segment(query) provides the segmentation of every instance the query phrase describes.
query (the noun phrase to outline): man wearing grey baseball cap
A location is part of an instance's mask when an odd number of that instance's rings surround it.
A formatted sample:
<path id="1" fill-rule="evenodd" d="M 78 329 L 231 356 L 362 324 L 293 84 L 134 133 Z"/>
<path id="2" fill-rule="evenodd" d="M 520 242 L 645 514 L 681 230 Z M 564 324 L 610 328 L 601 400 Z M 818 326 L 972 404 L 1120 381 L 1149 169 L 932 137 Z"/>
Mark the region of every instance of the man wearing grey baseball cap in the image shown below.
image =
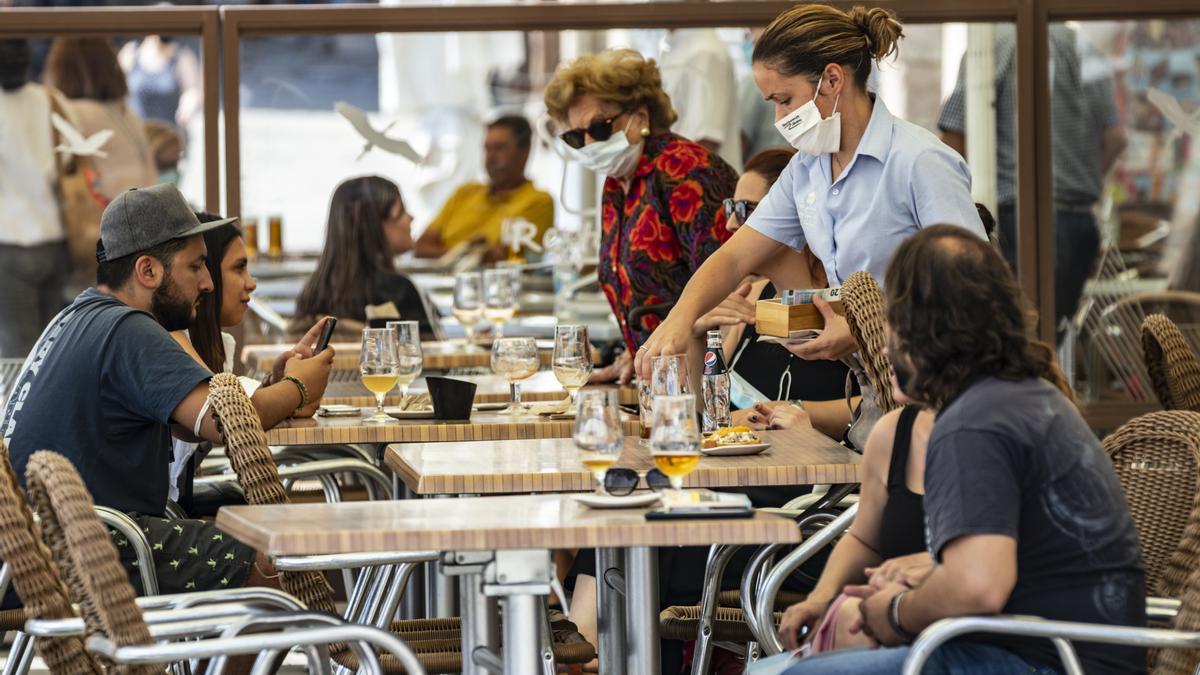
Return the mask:
<path id="1" fill-rule="evenodd" d="M 166 184 L 126 191 L 111 202 L 102 216 L 97 254 L 97 286 L 84 291 L 46 327 L 22 369 L 0 421 L 0 428 L 17 475 L 22 477 L 29 457 L 37 450 L 50 449 L 67 457 L 76 466 L 97 503 L 144 518 L 162 519 L 167 501 L 172 435 L 221 443 L 208 400 L 209 371 L 188 355 L 168 333 L 188 328 L 202 294 L 213 291 L 202 233 L 231 221 L 227 219 L 201 224 L 177 188 Z M 180 574 L 159 574 L 160 588 L 165 593 L 266 582 L 255 566 L 255 554 L 202 521 L 180 521 L 181 527 L 154 527 L 154 531 L 175 530 L 183 541 L 153 542 L 156 550 L 197 551 L 198 561 L 176 559 L 171 566 Z M 293 358 L 285 364 L 283 382 L 257 389 L 252 400 L 266 429 L 299 411 L 310 411 L 325 389 L 332 361 L 332 349 L 309 358 Z"/>

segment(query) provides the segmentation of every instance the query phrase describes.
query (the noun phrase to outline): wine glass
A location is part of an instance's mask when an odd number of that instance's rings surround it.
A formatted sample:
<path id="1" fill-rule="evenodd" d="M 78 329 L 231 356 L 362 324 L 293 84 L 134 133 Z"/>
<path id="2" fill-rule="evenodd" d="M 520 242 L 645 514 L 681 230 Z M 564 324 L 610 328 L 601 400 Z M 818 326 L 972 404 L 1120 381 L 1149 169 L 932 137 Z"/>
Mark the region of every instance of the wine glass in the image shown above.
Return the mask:
<path id="1" fill-rule="evenodd" d="M 522 410 L 520 395 L 519 381 L 530 377 L 538 371 L 539 361 L 537 345 L 533 338 L 523 337 L 519 338 L 498 338 L 493 344 L 490 361 L 493 372 L 506 378 L 510 384 L 512 401 L 506 412 L 516 415 Z"/>
<path id="2" fill-rule="evenodd" d="M 360 371 L 363 385 L 375 395 L 377 402 L 377 409 L 374 416 L 364 420 L 368 423 L 383 424 L 395 422 L 384 413 L 384 400 L 386 395 L 398 382 L 397 368 L 398 356 L 395 331 L 388 328 L 365 328 L 362 332 L 362 338 L 360 358 Z"/>
<path id="3" fill-rule="evenodd" d="M 422 373 L 423 365 L 423 356 L 420 338 L 419 325 L 417 321 L 388 321 L 386 325 L 388 329 L 394 330 L 397 350 L 397 380 L 401 390 L 401 405 L 407 408 L 408 390 L 410 385 Z"/>
<path id="4" fill-rule="evenodd" d="M 570 404 L 574 405 L 579 390 L 587 381 L 593 369 L 590 344 L 586 325 L 558 325 L 555 329 L 554 347 L 552 357 L 552 369 L 557 379 L 568 392 Z"/>
<path id="5" fill-rule="evenodd" d="M 517 307 L 517 293 L 513 270 L 509 268 L 495 268 L 483 271 L 483 282 L 484 294 L 483 315 L 486 320 L 494 326 L 493 334 L 498 340 L 502 335 L 504 325 L 512 319 Z"/>
<path id="6" fill-rule="evenodd" d="M 482 316 L 484 298 L 482 274 L 476 273 L 459 273 L 455 278 L 452 313 L 463 327 L 467 346 L 473 346 L 476 333 L 476 327 Z"/>
<path id="7" fill-rule="evenodd" d="M 607 470 L 617 462 L 623 448 L 623 432 L 620 426 L 617 390 L 586 390 L 579 393 L 573 432 L 573 438 L 581 453 L 581 461 L 592 473 L 598 484 L 597 493 L 604 493 L 604 481 Z"/>
<path id="8" fill-rule="evenodd" d="M 655 396 L 653 406 L 653 423 L 649 444 L 656 467 L 669 478 L 673 489 L 678 493 L 682 492 L 683 480 L 700 462 L 701 434 L 697 423 L 695 397 L 689 394 L 679 395 Z"/>

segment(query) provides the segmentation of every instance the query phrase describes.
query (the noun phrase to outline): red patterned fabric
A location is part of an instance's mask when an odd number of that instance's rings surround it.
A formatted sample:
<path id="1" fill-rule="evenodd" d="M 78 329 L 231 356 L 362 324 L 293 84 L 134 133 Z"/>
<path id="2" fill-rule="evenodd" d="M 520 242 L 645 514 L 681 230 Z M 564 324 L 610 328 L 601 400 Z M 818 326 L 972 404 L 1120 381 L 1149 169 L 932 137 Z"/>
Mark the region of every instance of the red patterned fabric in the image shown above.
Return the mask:
<path id="1" fill-rule="evenodd" d="M 726 230 L 722 199 L 733 197 L 737 174 L 719 157 L 697 144 L 669 132 L 648 137 L 627 194 L 619 181 L 609 177 L 604 186 L 599 278 L 602 288 L 620 324 L 628 349 L 636 351 L 667 314 L 646 314 L 631 324 L 630 313 L 639 307 L 677 301 L 691 275 L 731 234 Z"/>

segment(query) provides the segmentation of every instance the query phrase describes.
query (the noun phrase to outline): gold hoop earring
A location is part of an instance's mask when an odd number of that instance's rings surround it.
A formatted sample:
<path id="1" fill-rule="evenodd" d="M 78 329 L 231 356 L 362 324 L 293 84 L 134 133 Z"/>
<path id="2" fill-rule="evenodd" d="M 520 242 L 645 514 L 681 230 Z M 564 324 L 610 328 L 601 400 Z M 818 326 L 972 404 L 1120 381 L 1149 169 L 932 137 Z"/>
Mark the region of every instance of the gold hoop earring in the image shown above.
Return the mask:
<path id="1" fill-rule="evenodd" d="M 648 127 L 643 127 L 640 131 L 641 136 L 645 138 L 651 135 L 651 131 Z"/>

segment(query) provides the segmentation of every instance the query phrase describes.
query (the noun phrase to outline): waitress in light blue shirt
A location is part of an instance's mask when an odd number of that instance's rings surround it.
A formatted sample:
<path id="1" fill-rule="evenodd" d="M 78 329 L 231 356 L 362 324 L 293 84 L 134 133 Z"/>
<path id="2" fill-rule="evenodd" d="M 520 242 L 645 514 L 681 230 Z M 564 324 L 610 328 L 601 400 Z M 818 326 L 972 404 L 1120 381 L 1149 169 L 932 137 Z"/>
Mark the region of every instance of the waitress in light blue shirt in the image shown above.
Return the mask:
<path id="1" fill-rule="evenodd" d="M 847 12 L 825 5 L 799 5 L 778 16 L 760 37 L 753 52 L 753 74 L 759 90 L 775 106 L 776 127 L 798 152 L 743 228 L 713 254 L 693 276 L 673 310 L 636 355 L 638 376 L 649 377 L 650 356 L 686 352 L 693 322 L 723 300 L 746 276 L 762 271 L 766 262 L 789 247 L 800 251 L 806 244 L 823 264 L 831 285 L 839 285 L 852 273 L 865 269 L 880 282 L 893 251 L 904 239 L 930 224 L 953 224 L 986 236 L 971 196 L 969 170 L 962 158 L 928 131 L 893 116 L 882 101 L 866 89 L 873 62 L 896 53 L 904 31 L 892 12 L 883 9 L 856 7 Z M 820 299 L 816 301 L 827 321 L 821 337 L 790 348 L 798 356 L 809 359 L 839 359 L 858 350 L 845 321 Z"/>

